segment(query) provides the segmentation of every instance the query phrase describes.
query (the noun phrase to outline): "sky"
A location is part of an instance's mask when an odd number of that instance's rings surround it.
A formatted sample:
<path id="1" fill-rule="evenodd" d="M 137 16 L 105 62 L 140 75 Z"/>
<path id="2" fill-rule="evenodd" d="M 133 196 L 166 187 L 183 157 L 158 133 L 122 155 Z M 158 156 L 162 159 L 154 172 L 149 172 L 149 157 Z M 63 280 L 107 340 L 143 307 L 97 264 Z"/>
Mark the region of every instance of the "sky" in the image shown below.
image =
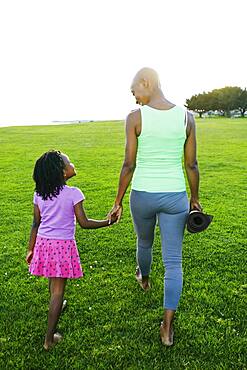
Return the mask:
<path id="1" fill-rule="evenodd" d="M 9 125 L 48 123 L 54 121 L 124 119 L 129 111 L 136 108 L 134 97 L 130 94 L 130 84 L 136 72 L 143 67 L 150 67 L 156 69 L 160 76 L 162 88 L 166 98 L 179 105 L 183 105 L 186 99 L 197 93 L 227 86 L 247 87 L 247 69 L 246 24 L 247 0 L 186 0 L 151 0 L 97 0 L 39 0 L 9 0 L 0 2 L 0 126 Z"/>

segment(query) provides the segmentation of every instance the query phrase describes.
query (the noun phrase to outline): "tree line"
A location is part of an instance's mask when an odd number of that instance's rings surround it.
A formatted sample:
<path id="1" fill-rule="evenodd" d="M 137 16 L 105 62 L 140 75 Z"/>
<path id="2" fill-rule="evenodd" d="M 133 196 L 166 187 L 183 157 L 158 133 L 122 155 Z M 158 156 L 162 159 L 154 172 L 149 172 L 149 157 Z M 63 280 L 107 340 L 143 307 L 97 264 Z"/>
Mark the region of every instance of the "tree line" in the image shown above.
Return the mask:
<path id="1" fill-rule="evenodd" d="M 201 118 L 202 114 L 211 111 L 217 111 L 221 114 L 227 117 L 231 117 L 231 111 L 235 110 L 239 111 L 242 117 L 244 117 L 244 115 L 247 110 L 247 90 L 236 86 L 229 86 L 222 88 L 213 90 L 209 92 L 204 92 L 197 95 L 193 95 L 190 99 L 186 99 L 186 107 L 198 113 Z"/>

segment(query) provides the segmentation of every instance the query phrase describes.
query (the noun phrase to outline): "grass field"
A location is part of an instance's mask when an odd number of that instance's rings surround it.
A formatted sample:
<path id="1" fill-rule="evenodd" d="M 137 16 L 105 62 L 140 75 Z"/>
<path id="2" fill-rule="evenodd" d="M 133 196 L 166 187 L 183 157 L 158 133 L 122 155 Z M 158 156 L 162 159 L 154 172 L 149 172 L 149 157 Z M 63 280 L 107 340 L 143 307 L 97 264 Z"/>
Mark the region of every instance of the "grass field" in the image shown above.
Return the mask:
<path id="1" fill-rule="evenodd" d="M 0 128 L 0 171 L 1 176 L 0 211 L 0 369 L 171 369 L 175 370 L 184 369 L 246 369 L 246 294 L 247 284 L 245 279 L 247 222 L 246 218 L 247 170 L 247 119 L 206 119 L 197 121 L 198 155 L 201 178 L 200 199 L 205 211 L 214 215 L 214 221 L 208 230 L 200 234 L 185 234 L 183 254 L 184 288 L 175 322 L 175 345 L 171 348 L 164 348 L 159 341 L 159 325 L 162 318 L 163 276 L 159 233 L 157 229 L 154 250 L 152 274 L 152 290 L 145 295 L 134 280 L 135 262 L 135 238 L 128 205 L 128 193 L 124 202 L 124 214 L 120 224 L 106 229 L 94 230 L 84 230 L 77 228 L 77 242 L 85 274 L 83 279 L 68 282 L 66 293 L 68 304 L 59 324 L 60 331 L 64 334 L 64 340 L 49 353 L 43 351 L 42 346 L 47 320 L 48 292 L 46 279 L 30 276 L 25 261 L 26 250 L 32 218 L 32 201 L 34 184 L 32 180 L 32 173 L 35 160 L 46 150 L 55 148 L 67 153 L 76 166 L 78 174 L 68 184 L 80 187 L 86 196 L 85 206 L 88 216 L 103 219 L 114 201 L 124 150 L 124 131 L 123 122 L 103 122 L 74 125 Z"/>

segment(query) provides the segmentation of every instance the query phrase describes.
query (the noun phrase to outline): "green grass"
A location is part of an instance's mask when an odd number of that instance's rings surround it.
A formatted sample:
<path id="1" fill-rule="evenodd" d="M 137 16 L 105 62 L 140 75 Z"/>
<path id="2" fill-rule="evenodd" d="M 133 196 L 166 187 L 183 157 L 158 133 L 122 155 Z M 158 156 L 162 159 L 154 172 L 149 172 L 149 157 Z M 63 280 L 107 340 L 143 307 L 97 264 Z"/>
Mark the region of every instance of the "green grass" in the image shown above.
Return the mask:
<path id="1" fill-rule="evenodd" d="M 85 274 L 85 278 L 68 282 L 66 293 L 68 307 L 60 319 L 59 327 L 65 339 L 49 353 L 43 352 L 42 345 L 46 328 L 48 301 L 47 280 L 29 275 L 25 257 L 32 216 L 32 200 L 33 192 L 32 171 L 36 158 L 49 148 L 56 148 L 68 154 L 76 166 L 78 173 L 68 184 L 80 187 L 86 196 L 85 206 L 88 216 L 103 219 L 113 203 L 124 153 L 124 131 L 123 122 L 105 122 L 76 125 L 0 128 L 0 169 L 1 173 L 0 216 L 0 369 L 186 369 L 246 369 L 246 293 L 247 285 L 244 276 L 246 269 L 245 253 L 247 229 L 246 223 L 247 119 L 204 119 L 197 122 L 198 154 L 201 178 L 200 197 L 205 211 L 215 216 L 209 230 L 197 235 L 185 234 L 183 255 L 184 277 L 184 288 L 175 322 L 175 347 L 165 349 L 159 342 L 159 325 L 162 318 L 163 276 L 159 233 L 157 229 L 154 250 L 152 274 L 152 290 L 144 295 L 134 280 L 135 260 L 135 237 L 130 215 L 127 195 L 124 202 L 124 214 L 120 224 L 107 229 L 95 230 L 84 230 L 77 228 L 77 242 Z"/>

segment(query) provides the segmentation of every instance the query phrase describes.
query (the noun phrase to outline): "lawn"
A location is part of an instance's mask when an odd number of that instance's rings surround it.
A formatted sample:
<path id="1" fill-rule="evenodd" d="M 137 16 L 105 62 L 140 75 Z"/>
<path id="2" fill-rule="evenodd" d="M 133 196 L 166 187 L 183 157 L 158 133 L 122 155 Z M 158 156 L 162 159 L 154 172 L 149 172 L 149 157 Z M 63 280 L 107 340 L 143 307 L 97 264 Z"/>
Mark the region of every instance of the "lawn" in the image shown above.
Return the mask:
<path id="1" fill-rule="evenodd" d="M 213 222 L 208 230 L 200 234 L 185 234 L 183 254 L 184 286 L 175 322 L 175 345 L 170 348 L 162 347 L 159 338 L 159 326 L 162 318 L 163 278 L 159 230 L 156 231 L 151 279 L 153 289 L 144 295 L 134 278 L 135 264 L 135 237 L 129 209 L 129 194 L 125 197 L 123 218 L 119 224 L 106 229 L 94 230 L 84 230 L 77 228 L 76 238 L 85 274 L 85 278 L 68 282 L 66 293 L 68 305 L 60 320 L 59 328 L 65 339 L 47 354 L 42 347 L 47 322 L 48 292 L 46 279 L 30 276 L 25 260 L 26 250 L 32 218 L 32 201 L 34 184 L 32 180 L 32 173 L 35 160 L 46 150 L 56 148 L 68 154 L 75 165 L 79 174 L 68 183 L 82 189 L 86 197 L 85 208 L 89 217 L 103 219 L 113 203 L 124 153 L 124 122 L 95 122 L 73 125 L 0 128 L 0 135 L 0 293 L 0 369 L 164 369 L 199 369 L 246 369 L 246 251 L 247 222 L 246 218 L 247 170 L 247 119 L 197 119 L 198 156 L 201 179 L 200 188 L 200 199 L 205 211 L 215 216 Z"/>

